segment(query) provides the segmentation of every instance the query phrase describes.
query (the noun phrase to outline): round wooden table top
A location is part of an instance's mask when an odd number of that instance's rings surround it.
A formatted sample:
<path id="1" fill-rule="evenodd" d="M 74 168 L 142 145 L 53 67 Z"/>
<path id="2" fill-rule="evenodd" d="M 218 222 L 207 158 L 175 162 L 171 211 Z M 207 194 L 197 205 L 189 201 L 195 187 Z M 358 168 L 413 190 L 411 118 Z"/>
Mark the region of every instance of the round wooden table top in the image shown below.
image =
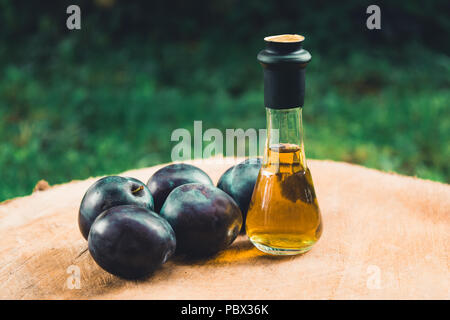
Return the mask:
<path id="1" fill-rule="evenodd" d="M 226 250 L 211 259 L 192 262 L 171 260 L 144 281 L 126 281 L 109 274 L 97 266 L 86 249 L 87 243 L 80 234 L 77 221 L 79 205 L 86 190 L 96 179 L 72 182 L 36 192 L 29 196 L 0 203 L 0 299 L 449 299 L 450 185 L 382 172 L 346 163 L 311 160 L 307 163 L 311 169 L 322 214 L 324 225 L 322 237 L 312 250 L 304 255 L 284 257 L 266 255 L 254 248 L 245 236 L 241 236 Z M 215 182 L 232 163 L 213 158 L 208 160 L 190 161 L 206 171 Z M 126 172 L 122 175 L 136 177 L 145 182 L 160 166 Z"/>

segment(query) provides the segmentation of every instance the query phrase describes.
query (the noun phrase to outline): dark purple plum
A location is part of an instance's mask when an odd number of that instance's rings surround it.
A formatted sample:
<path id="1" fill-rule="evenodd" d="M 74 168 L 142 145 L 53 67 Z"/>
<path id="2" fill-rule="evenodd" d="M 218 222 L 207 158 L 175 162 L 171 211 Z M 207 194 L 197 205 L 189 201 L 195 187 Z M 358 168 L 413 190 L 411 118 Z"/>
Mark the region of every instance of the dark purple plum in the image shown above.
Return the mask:
<path id="1" fill-rule="evenodd" d="M 262 162 L 260 158 L 251 158 L 253 159 L 248 159 L 228 169 L 221 177 L 218 182 L 217 187 L 225 192 L 235 200 L 241 210 L 243 217 L 243 226 L 241 232 L 245 232 L 245 222 L 248 209 L 259 172 L 260 171 Z"/>
<path id="2" fill-rule="evenodd" d="M 90 253 L 99 266 L 108 272 L 117 276 L 128 279 L 137 279 L 147 277 L 156 269 L 164 263 L 175 252 L 176 246 L 176 241 L 175 234 L 169 223 L 162 218 L 156 213 L 144 208 L 132 205 L 125 205 L 111 208 L 97 217 L 91 228 L 88 239 L 88 245 Z"/>
<path id="3" fill-rule="evenodd" d="M 87 191 L 82 200 L 79 212 L 78 221 L 80 230 L 84 238 L 87 239 L 91 226 L 97 217 L 104 211 L 113 207 L 121 205 L 134 205 L 151 210 L 154 208 L 153 198 L 147 186 L 142 182 L 134 178 L 114 176 L 109 176 L 101 179 L 94 183 Z"/>
<path id="4" fill-rule="evenodd" d="M 231 197 L 221 190 L 211 185 L 206 185 L 197 183 L 183 185 L 178 187 L 171 192 L 161 210 L 160 215 L 168 221 L 174 230 L 177 238 L 177 254 L 193 257 L 200 257 L 212 255 L 226 248 L 235 240 L 242 226 L 242 216 L 239 207 Z"/>
<path id="5" fill-rule="evenodd" d="M 194 166 L 187 164 L 173 164 L 162 168 L 155 173 L 148 181 L 147 185 L 153 197 L 155 205 L 155 211 L 159 212 L 170 192 L 179 186 L 190 183 L 200 183 L 209 185 L 213 185 L 213 183 L 209 176 L 202 170 Z"/>

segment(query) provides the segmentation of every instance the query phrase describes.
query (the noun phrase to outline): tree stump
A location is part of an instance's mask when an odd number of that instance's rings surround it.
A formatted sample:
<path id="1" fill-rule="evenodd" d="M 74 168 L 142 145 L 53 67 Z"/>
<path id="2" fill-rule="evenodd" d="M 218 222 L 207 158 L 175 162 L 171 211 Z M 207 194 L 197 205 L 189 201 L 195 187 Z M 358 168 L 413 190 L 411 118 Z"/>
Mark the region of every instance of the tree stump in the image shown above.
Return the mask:
<path id="1" fill-rule="evenodd" d="M 77 220 L 79 205 L 86 190 L 96 179 L 92 178 L 84 181 L 75 181 L 37 192 L 29 196 L 6 201 L 0 204 L 0 299 L 449 299 L 450 185 L 382 172 L 346 163 L 311 160 L 309 164 L 313 177 L 324 223 L 323 236 L 311 251 L 299 256 L 280 257 L 266 255 L 254 248 L 245 236 L 240 236 L 229 248 L 211 259 L 195 261 L 170 260 L 145 281 L 126 281 L 109 274 L 96 265 L 87 250 L 87 244 L 79 232 Z M 231 164 L 214 159 L 190 161 L 206 171 L 215 182 Z M 123 176 L 132 176 L 145 182 L 160 166 L 126 172 Z"/>

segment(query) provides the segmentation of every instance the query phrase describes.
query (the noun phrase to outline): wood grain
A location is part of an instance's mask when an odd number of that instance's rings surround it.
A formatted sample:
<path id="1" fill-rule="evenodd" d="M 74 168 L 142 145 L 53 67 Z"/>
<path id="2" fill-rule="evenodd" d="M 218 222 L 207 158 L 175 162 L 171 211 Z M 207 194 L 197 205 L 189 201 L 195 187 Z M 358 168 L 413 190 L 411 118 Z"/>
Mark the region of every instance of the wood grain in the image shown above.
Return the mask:
<path id="1" fill-rule="evenodd" d="M 87 246 L 78 229 L 77 220 L 78 208 L 84 192 L 96 179 L 71 182 L 0 204 L 0 298 L 7 299 L 382 299 L 449 299 L 449 271 L 450 189 L 449 185 L 386 173 L 344 163 L 309 160 L 324 221 L 324 232 L 321 239 L 309 253 L 294 257 L 275 257 L 264 255 L 252 246 L 244 236 L 239 237 L 230 248 L 212 259 L 199 261 L 187 261 L 171 260 L 145 281 L 125 281 L 107 273 L 97 266 L 86 250 Z M 215 182 L 232 163 L 225 164 L 215 159 L 191 162 L 205 170 Z M 81 272 L 80 289 L 70 289 L 67 283 L 69 266 L 77 266 Z M 122 174 L 146 181 L 160 166 L 126 172 Z"/>

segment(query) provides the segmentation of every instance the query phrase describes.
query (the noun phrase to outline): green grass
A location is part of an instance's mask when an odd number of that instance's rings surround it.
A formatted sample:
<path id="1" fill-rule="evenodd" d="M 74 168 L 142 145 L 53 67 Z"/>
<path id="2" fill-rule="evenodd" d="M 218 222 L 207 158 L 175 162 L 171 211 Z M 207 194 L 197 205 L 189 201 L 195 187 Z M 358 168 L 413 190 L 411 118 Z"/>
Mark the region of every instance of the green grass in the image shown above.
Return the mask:
<path id="1" fill-rule="evenodd" d="M 252 51 L 238 50 L 222 52 L 220 47 L 209 44 L 194 48 L 181 45 L 166 45 L 160 52 L 134 43 L 120 49 L 101 52 L 79 53 L 69 38 L 55 47 L 51 56 L 35 56 L 31 53 L 17 53 L 17 59 L 9 59 L 15 52 L 0 51 L 0 190 L 0 200 L 29 194 L 38 180 L 44 179 L 53 184 L 99 175 L 118 173 L 125 170 L 170 161 L 170 152 L 175 143 L 170 141 L 171 132 L 177 128 L 192 129 L 194 120 L 203 120 L 203 128 L 263 128 L 265 124 L 262 87 L 262 73 Z M 307 94 L 304 112 L 306 154 L 308 158 L 331 159 L 351 162 L 374 168 L 445 182 L 450 182 L 450 112 L 449 57 L 414 47 L 414 58 L 396 61 L 394 52 L 388 60 L 382 55 L 355 52 L 342 59 L 313 53 L 313 60 L 307 71 Z"/>

